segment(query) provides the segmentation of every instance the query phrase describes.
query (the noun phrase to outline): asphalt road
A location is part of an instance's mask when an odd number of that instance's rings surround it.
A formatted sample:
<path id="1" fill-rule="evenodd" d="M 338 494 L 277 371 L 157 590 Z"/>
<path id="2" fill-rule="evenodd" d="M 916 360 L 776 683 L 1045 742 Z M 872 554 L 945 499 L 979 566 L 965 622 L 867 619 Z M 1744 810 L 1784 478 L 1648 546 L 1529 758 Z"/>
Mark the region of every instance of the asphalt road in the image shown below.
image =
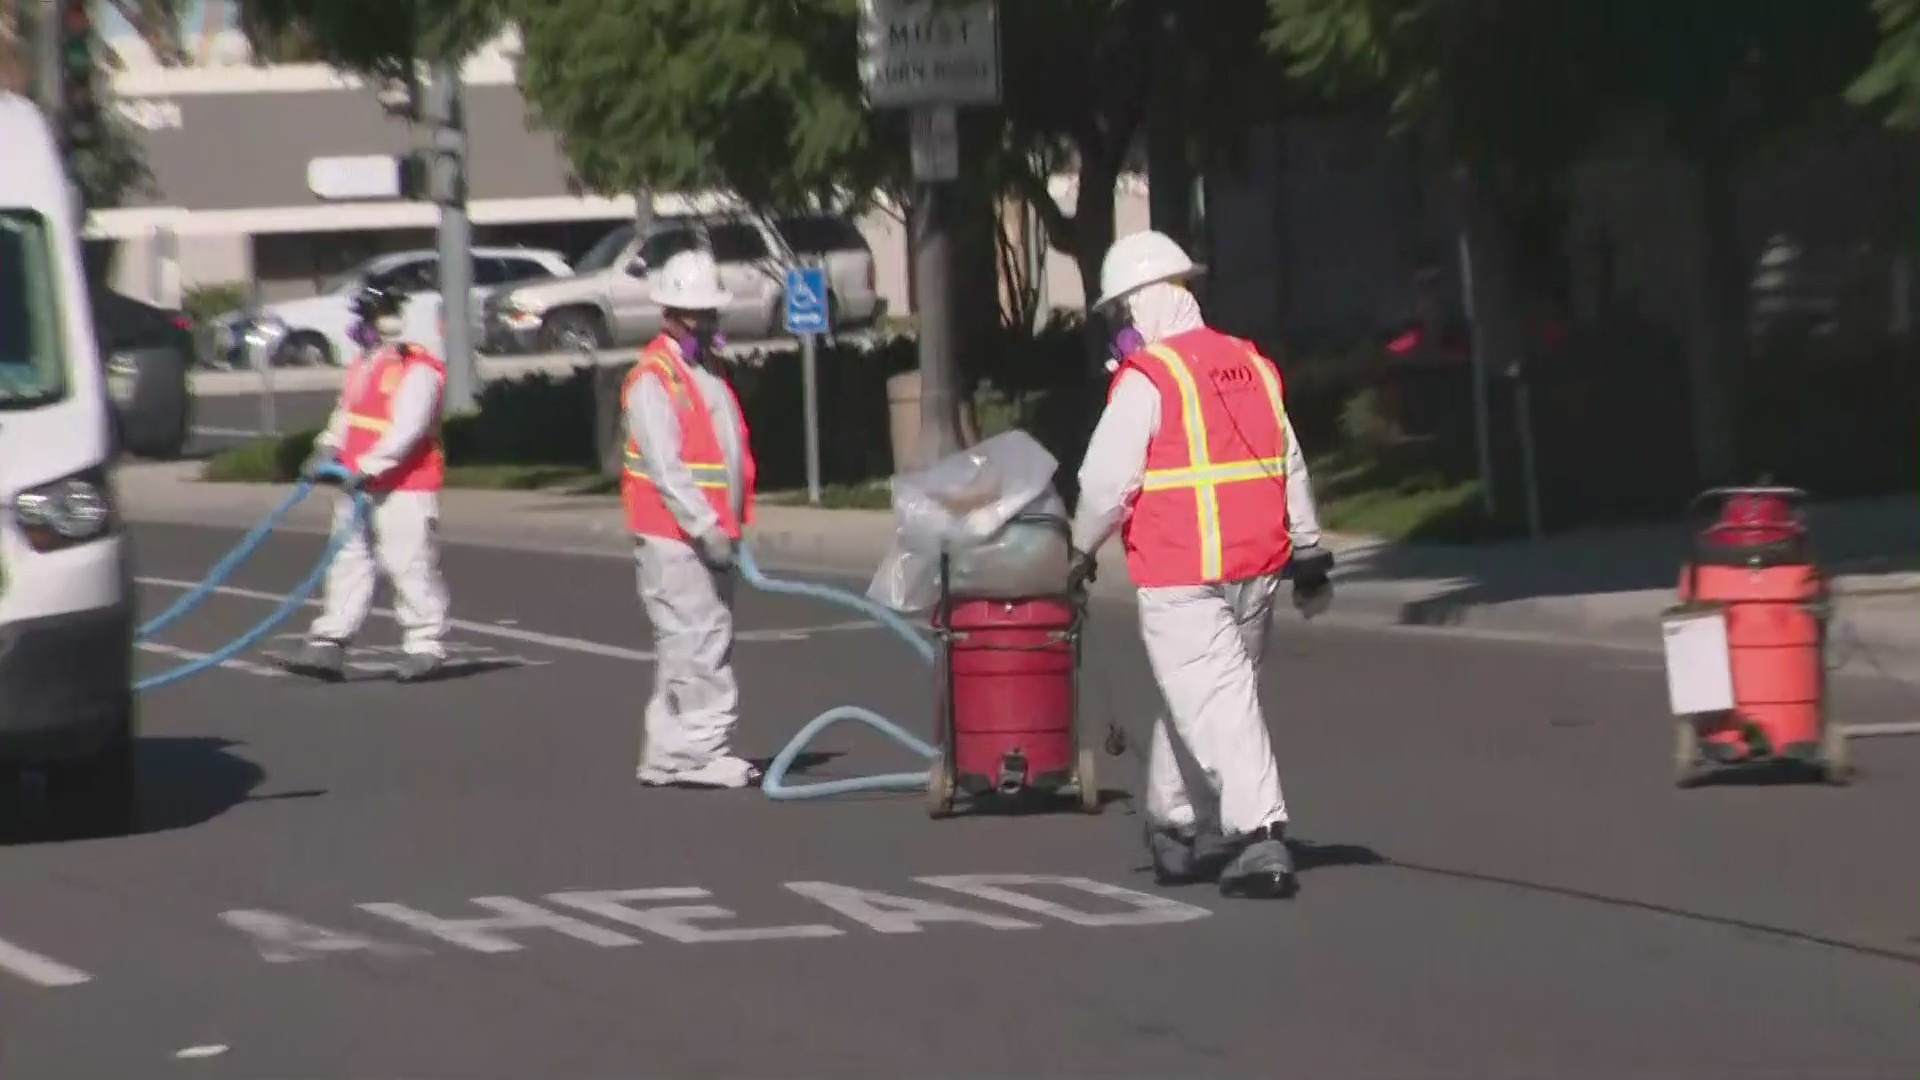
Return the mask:
<path id="1" fill-rule="evenodd" d="M 1102 814 L 929 820 L 913 795 L 773 803 L 759 793 L 644 790 L 632 777 L 649 668 L 646 637 L 624 561 L 454 548 L 446 553 L 465 677 L 407 687 L 382 678 L 396 628 L 379 618 L 365 636 L 360 680 L 331 687 L 276 673 L 257 657 L 148 694 L 143 755 L 148 832 L 121 840 L 0 846 L 0 1070 L 21 1077 L 1147 1076 L 1166 1077 L 1909 1077 L 1920 1054 L 1920 925 L 1916 925 L 1920 740 L 1860 740 L 1857 786 L 1671 788 L 1662 676 L 1642 654 L 1283 625 L 1265 684 L 1300 849 L 1303 891 L 1292 903 L 1225 901 L 1209 888 L 1156 889 L 1125 799 Z M 838 702 L 861 702 L 926 730 L 930 682 L 905 649 L 822 605 L 748 594 L 741 603 L 742 751 L 770 756 L 806 718 Z M 276 542 L 144 659 L 155 669 L 216 646 L 266 613 L 319 550 L 314 538 Z M 1142 733 L 1153 694 L 1125 605 L 1100 605 L 1091 623 L 1085 674 L 1089 714 Z M 155 526 L 137 531 L 148 608 L 178 595 L 235 537 L 229 532 Z M 873 735 L 837 728 L 805 780 L 901 769 L 904 755 Z M 1911 719 L 1916 691 L 1898 683 L 1846 682 L 1836 704 L 1852 723 Z M 1132 756 L 1106 760 L 1108 788 L 1137 784 Z"/>

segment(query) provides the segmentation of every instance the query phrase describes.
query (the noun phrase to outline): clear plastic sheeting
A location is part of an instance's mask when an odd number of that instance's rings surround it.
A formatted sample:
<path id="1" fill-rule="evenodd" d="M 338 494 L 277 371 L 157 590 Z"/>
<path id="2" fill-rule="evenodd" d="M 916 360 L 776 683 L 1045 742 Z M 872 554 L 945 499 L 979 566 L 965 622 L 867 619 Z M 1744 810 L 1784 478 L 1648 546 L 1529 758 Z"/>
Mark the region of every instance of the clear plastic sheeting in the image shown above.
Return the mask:
<path id="1" fill-rule="evenodd" d="M 914 473 L 897 475 L 891 484 L 897 536 L 868 589 L 867 597 L 896 611 L 915 614 L 933 606 L 939 595 L 941 553 L 949 555 L 950 586 L 956 594 L 983 598 L 1014 598 L 1065 593 L 1073 556 L 1068 537 L 1065 505 L 1051 484 L 1058 461 L 1025 431 L 1013 430 L 994 437 Z"/>

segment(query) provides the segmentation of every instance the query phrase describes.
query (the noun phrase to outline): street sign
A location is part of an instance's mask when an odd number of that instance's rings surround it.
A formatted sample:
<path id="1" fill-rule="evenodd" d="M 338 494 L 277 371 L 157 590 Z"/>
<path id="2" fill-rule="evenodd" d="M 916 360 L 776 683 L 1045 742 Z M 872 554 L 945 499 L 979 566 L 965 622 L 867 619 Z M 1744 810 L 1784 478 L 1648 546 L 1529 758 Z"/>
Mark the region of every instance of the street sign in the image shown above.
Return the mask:
<path id="1" fill-rule="evenodd" d="M 826 276 L 823 268 L 817 266 L 791 267 L 786 274 L 784 305 L 785 328 L 790 334 L 801 335 L 823 334 L 829 330 L 829 317 Z"/>
<path id="2" fill-rule="evenodd" d="M 363 155 L 309 159 L 307 170 L 307 181 L 310 193 L 323 200 L 372 200 L 401 198 L 403 193 L 403 160 L 387 155 Z"/>
<path id="3" fill-rule="evenodd" d="M 983 0 L 962 4 L 936 4 L 929 0 L 861 0 L 861 74 L 869 105 L 875 109 L 908 108 L 929 105 L 998 105 L 1001 97 L 997 10 L 994 0 Z"/>

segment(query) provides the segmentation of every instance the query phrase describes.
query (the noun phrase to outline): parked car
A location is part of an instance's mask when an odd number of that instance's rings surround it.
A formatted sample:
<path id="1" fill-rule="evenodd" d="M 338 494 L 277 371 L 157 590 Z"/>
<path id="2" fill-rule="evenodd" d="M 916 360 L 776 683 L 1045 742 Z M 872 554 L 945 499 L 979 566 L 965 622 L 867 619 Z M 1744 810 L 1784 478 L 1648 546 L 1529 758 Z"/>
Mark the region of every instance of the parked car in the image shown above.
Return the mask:
<path id="1" fill-rule="evenodd" d="M 157 307 L 102 287 L 91 290 L 92 309 L 122 450 L 141 457 L 171 460 L 182 456 L 192 430 L 192 406 L 189 372 L 196 360 L 192 321 L 184 312 Z"/>
<path id="2" fill-rule="evenodd" d="M 800 261 L 821 261 L 828 277 L 830 321 L 837 329 L 870 325 L 885 314 L 884 305 L 878 296 L 876 263 L 870 246 L 856 225 L 844 218 L 824 215 L 809 215 L 778 218 L 773 225 L 787 248 Z"/>
<path id="3" fill-rule="evenodd" d="M 244 355 L 246 326 L 255 320 L 273 324 L 279 341 L 273 355 L 274 366 L 344 365 L 357 350 L 346 334 L 353 321 L 349 300 L 366 283 L 376 281 L 397 287 L 410 297 L 404 312 L 408 337 L 421 341 L 439 341 L 439 257 L 437 251 L 417 250 L 377 256 L 335 277 L 318 296 L 264 305 L 258 313 L 231 312 L 215 321 L 214 350 L 232 366 L 251 366 Z M 481 247 L 473 249 L 473 305 L 476 312 L 492 289 L 522 281 L 569 276 L 573 270 L 559 252 L 543 249 Z"/>
<path id="4" fill-rule="evenodd" d="M 869 322 L 879 315 L 872 254 L 854 226 L 830 217 L 794 218 L 786 229 L 751 215 L 703 217 L 671 216 L 657 218 L 640 234 L 632 224 L 612 229 L 576 263 L 569 278 L 498 289 L 483 308 L 485 348 L 491 352 L 570 351 L 584 346 L 599 348 L 643 343 L 659 332 L 664 312 L 652 300 L 648 274 L 681 251 L 704 248 L 712 252 L 734 302 L 720 314 L 722 331 L 736 340 L 766 339 L 782 334 L 785 268 L 806 257 L 824 258 L 830 278 L 829 309 L 841 324 Z"/>

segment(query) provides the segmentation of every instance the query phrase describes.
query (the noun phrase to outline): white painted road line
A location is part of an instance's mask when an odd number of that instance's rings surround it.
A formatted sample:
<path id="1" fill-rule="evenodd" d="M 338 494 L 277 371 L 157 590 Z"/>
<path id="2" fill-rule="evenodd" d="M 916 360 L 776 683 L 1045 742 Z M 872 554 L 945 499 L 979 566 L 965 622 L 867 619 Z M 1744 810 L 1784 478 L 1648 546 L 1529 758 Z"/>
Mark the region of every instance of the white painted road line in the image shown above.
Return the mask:
<path id="1" fill-rule="evenodd" d="M 35 985 L 45 987 L 59 987 L 77 985 L 90 981 L 92 977 L 87 973 L 3 940 L 0 940 L 0 971 L 5 971 Z"/>
<path id="2" fill-rule="evenodd" d="M 640 662 L 651 662 L 654 658 L 654 653 L 575 638 L 458 619 L 449 619 L 447 624 L 450 629 L 544 646 L 560 650 Z M 219 595 L 277 603 L 286 599 L 283 595 L 228 586 L 220 586 L 211 591 Z M 136 579 L 139 584 L 152 587 L 185 590 L 197 587 L 200 583 L 160 578 L 141 577 Z M 392 609 L 379 608 L 372 613 L 390 620 L 398 620 Z M 313 609 L 321 606 L 319 601 L 309 600 L 302 605 Z"/>
<path id="3" fill-rule="evenodd" d="M 215 438 L 231 438 L 254 439 L 262 437 L 266 434 L 262 431 L 230 428 L 197 426 L 192 429 L 192 434 L 197 436 Z"/>
<path id="4" fill-rule="evenodd" d="M 512 626 L 455 619 L 448 619 L 448 628 L 459 631 L 543 646 L 559 650 L 640 662 L 651 662 L 656 655 L 651 651 L 634 649 L 577 638 L 543 633 Z M 812 626 L 743 631 L 735 635 L 738 642 L 774 642 L 800 640 L 815 633 L 878 629 L 876 624 L 862 620 Z M 277 603 L 285 596 L 262 591 L 220 585 L 211 591 L 223 596 Z M 199 583 L 165 578 L 139 577 L 137 583 L 151 587 L 184 590 L 198 587 Z M 372 613 L 390 620 L 398 619 L 391 609 L 379 608 Z M 320 601 L 308 600 L 302 606 L 320 608 Z"/>
<path id="5" fill-rule="evenodd" d="M 136 647 L 142 651 L 189 661 L 205 660 L 211 654 L 148 641 L 137 642 Z M 265 677 L 277 678 L 288 677 L 287 673 L 270 666 L 229 658 L 215 666 L 225 669 Z"/>
<path id="6" fill-rule="evenodd" d="M 1864 724 L 1842 725 L 1842 730 L 1848 738 L 1905 736 L 1920 734 L 1920 723 L 1884 723 L 1880 724 Z"/>

